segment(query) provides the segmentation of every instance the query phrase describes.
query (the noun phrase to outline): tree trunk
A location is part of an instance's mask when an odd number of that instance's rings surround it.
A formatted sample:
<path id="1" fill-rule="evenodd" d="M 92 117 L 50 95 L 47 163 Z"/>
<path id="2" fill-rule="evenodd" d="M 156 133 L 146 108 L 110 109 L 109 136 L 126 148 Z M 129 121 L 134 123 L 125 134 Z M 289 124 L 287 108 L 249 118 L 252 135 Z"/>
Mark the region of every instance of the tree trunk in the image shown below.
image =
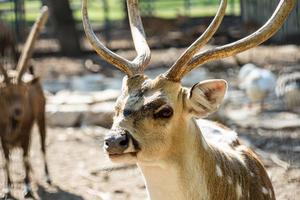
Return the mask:
<path id="1" fill-rule="evenodd" d="M 23 37 L 26 35 L 25 30 L 25 4 L 24 0 L 14 0 L 14 5 L 15 5 L 14 9 L 15 15 L 15 28 L 16 32 L 17 40 L 22 42 L 27 38 Z"/>
<path id="2" fill-rule="evenodd" d="M 42 0 L 43 4 L 47 4 L 49 8 L 50 14 L 50 22 L 53 26 L 54 30 L 54 34 L 55 34 L 60 44 L 61 50 L 61 51 L 64 55 L 73 56 L 79 55 L 81 51 L 80 46 L 80 44 L 78 34 L 75 23 L 70 6 L 69 1 L 67 0 Z"/>

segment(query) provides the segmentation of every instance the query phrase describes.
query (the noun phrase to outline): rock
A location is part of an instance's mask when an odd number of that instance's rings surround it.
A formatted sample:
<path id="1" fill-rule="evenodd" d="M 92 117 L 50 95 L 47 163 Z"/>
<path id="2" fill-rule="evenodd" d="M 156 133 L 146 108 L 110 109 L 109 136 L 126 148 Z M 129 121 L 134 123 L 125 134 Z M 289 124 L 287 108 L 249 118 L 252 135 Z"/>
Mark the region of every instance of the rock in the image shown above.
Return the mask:
<path id="1" fill-rule="evenodd" d="M 53 96 L 51 96 L 47 98 L 47 103 L 50 104 L 60 105 L 61 104 L 90 104 L 93 102 L 93 98 L 91 94 L 86 92 L 76 92 L 66 91 L 62 91 Z"/>
<path id="2" fill-rule="evenodd" d="M 96 103 L 108 101 L 112 101 L 117 99 L 120 95 L 121 94 L 121 90 L 107 89 L 109 90 L 105 90 L 100 92 L 94 92 L 91 94 L 93 99 L 94 104 L 96 101 Z"/>
<path id="3" fill-rule="evenodd" d="M 98 103 L 90 106 L 89 108 L 89 112 L 86 112 L 83 117 L 82 122 L 83 125 L 96 125 L 101 126 L 105 128 L 110 128 L 112 124 L 113 120 L 114 110 L 115 102 L 105 102 L 103 103 Z"/>
<path id="4" fill-rule="evenodd" d="M 103 83 L 103 90 L 106 89 L 114 89 L 121 90 L 122 85 L 122 81 L 124 76 L 123 74 L 122 76 L 113 78 L 106 78 Z"/>
<path id="5" fill-rule="evenodd" d="M 84 92 L 78 91 L 74 92 L 70 91 L 62 91 L 58 93 L 55 95 L 47 96 L 47 103 L 49 104 L 53 104 L 57 105 L 62 104 L 93 104 L 103 102 L 116 100 L 120 94 L 120 90 L 119 90 L 107 89 L 109 90 L 105 90 L 97 92 Z"/>
<path id="6" fill-rule="evenodd" d="M 85 125 L 96 125 L 104 127 L 109 128 L 111 127 L 114 110 L 115 101 L 120 94 L 120 90 L 114 90 L 110 89 L 106 90 L 97 92 L 82 92 L 78 91 L 74 92 L 70 91 L 62 91 L 54 95 L 47 95 L 47 104 L 46 108 L 48 123 L 51 126 L 56 126 L 69 127 Z"/>
<path id="7" fill-rule="evenodd" d="M 44 81 L 43 84 L 44 89 L 52 93 L 57 93 L 65 90 L 70 91 L 89 92 L 96 91 L 100 91 L 108 89 L 116 89 L 120 90 L 121 89 L 122 81 L 124 75 L 111 78 L 106 77 L 100 74 L 88 74 L 90 75 L 79 76 L 75 76 L 71 78 L 58 79 L 48 80 Z"/>
<path id="8" fill-rule="evenodd" d="M 70 84 L 71 83 L 67 80 L 45 80 L 47 81 L 43 81 L 42 85 L 43 85 L 44 90 L 49 91 L 51 93 L 56 93 L 62 90 L 65 90 L 69 88 Z"/>
<path id="9" fill-rule="evenodd" d="M 103 75 L 99 74 L 87 74 L 89 75 L 80 76 L 76 76 L 71 79 L 71 89 L 76 91 L 91 91 L 104 90 L 103 85 L 105 78 Z"/>
<path id="10" fill-rule="evenodd" d="M 71 127 L 77 126 L 81 124 L 83 113 L 87 113 L 89 108 L 88 106 L 84 104 L 80 105 L 59 105 L 49 104 L 46 106 L 46 110 L 47 124 L 50 126 Z"/>
<path id="11" fill-rule="evenodd" d="M 300 127 L 300 118 L 299 114 L 295 113 L 287 112 L 263 112 L 259 114 L 261 115 L 257 115 L 251 110 L 243 108 L 237 109 L 230 109 L 226 108 L 224 113 L 227 119 L 232 123 L 241 127 L 247 128 L 251 127 L 252 128 L 261 128 L 275 130 L 287 128 L 296 128 Z"/>

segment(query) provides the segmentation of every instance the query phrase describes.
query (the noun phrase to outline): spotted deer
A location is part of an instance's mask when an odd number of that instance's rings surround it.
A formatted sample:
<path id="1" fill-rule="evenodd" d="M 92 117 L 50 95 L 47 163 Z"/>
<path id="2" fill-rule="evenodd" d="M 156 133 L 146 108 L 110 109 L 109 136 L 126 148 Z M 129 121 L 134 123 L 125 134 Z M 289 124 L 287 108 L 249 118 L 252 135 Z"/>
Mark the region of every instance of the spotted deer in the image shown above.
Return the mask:
<path id="1" fill-rule="evenodd" d="M 34 74 L 26 74 L 33 49 L 34 43 L 41 30 L 48 18 L 48 8 L 43 6 L 41 16 L 38 18 L 31 31 L 26 42 L 17 65 L 16 70 L 7 70 L 0 64 L 0 85 L 0 110 L 1 114 L 0 119 L 0 139 L 5 159 L 5 170 L 6 170 L 4 195 L 0 199 L 15 199 L 11 194 L 11 185 L 12 185 L 9 173 L 9 163 L 10 153 L 13 148 L 21 148 L 23 151 L 23 161 L 25 168 L 25 177 L 24 181 L 25 185 L 24 193 L 24 197 L 29 198 L 33 197 L 31 189 L 29 176 L 30 166 L 28 156 L 28 152 L 30 144 L 31 130 L 34 123 L 36 120 L 38 126 L 41 139 L 41 147 L 44 158 L 45 171 L 48 184 L 50 181 L 46 159 L 45 138 L 46 140 L 45 113 L 45 99 L 41 85 L 38 77 L 34 76 Z"/>
<path id="2" fill-rule="evenodd" d="M 138 8 L 138 0 L 127 0 L 130 25 L 137 56 L 131 61 L 116 54 L 104 46 L 94 33 L 89 21 L 87 10 L 87 0 L 83 0 L 82 11 L 84 28 L 88 39 L 98 55 L 128 75 L 123 79 L 122 92 L 116 103 L 114 121 L 109 134 L 105 137 L 104 148 L 111 161 L 121 163 L 136 163 L 142 172 L 145 181 L 149 199 L 154 200 L 201 200 L 276 199 L 272 184 L 262 163 L 252 150 L 239 142 L 236 132 L 220 124 L 199 118 L 203 118 L 217 110 L 223 99 L 227 89 L 227 84 L 225 80 L 208 80 L 196 84 L 191 88 L 183 87 L 180 82 L 184 75 L 200 65 L 207 62 L 231 56 L 256 46 L 260 44 L 272 36 L 282 25 L 294 6 L 296 0 L 281 0 L 275 12 L 265 25 L 252 34 L 233 43 L 198 52 L 211 38 L 218 28 L 225 14 L 227 0 L 221 0 L 219 8 L 215 17 L 205 32 L 186 50 L 169 70 L 153 79 L 148 78 L 143 72 L 150 60 L 150 50 L 147 44 Z"/>

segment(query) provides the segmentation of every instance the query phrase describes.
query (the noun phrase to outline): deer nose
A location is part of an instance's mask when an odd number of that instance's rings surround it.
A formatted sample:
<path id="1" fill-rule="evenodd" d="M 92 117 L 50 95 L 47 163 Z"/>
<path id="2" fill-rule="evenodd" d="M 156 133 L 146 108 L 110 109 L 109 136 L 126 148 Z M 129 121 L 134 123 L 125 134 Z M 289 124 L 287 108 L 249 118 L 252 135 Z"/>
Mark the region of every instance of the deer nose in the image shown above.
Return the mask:
<path id="1" fill-rule="evenodd" d="M 125 134 L 113 135 L 112 135 L 106 138 L 105 141 L 104 148 L 107 153 L 112 154 L 121 154 L 128 148 L 129 144 L 129 137 L 128 133 L 123 133 Z"/>

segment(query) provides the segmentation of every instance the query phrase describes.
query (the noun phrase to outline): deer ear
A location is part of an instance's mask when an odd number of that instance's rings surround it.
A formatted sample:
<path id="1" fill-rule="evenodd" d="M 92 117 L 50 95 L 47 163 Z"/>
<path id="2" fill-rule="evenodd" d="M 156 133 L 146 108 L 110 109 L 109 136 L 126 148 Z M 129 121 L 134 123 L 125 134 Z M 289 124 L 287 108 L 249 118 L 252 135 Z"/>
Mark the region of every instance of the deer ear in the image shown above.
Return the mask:
<path id="1" fill-rule="evenodd" d="M 227 83 L 225 80 L 219 79 L 212 79 L 214 80 L 209 80 L 201 82 L 193 86 L 190 90 L 190 92 L 188 98 L 188 103 L 187 104 L 192 114 L 198 117 L 204 117 L 216 111 L 220 105 L 224 98 L 225 94 L 227 90 Z"/>

